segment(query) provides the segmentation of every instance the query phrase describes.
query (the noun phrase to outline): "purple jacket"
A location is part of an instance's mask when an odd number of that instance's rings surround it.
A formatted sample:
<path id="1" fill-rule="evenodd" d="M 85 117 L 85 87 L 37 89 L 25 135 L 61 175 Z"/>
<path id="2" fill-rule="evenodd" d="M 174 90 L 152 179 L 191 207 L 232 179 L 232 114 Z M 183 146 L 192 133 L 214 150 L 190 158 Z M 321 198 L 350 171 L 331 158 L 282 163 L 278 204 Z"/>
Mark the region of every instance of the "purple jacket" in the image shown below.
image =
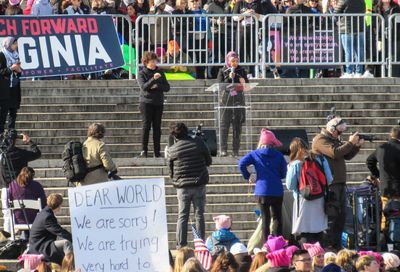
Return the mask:
<path id="1" fill-rule="evenodd" d="M 32 200 L 36 200 L 40 197 L 42 204 L 43 209 L 46 205 L 46 196 L 43 188 L 41 184 L 35 181 L 28 182 L 27 186 L 23 187 L 19 186 L 17 182 L 13 181 L 10 185 L 8 189 L 8 193 L 10 201 L 21 199 Z M 15 224 L 26 224 L 25 219 L 22 210 L 15 210 Z M 38 212 L 39 211 L 30 209 L 26 209 L 27 217 L 30 224 L 33 222 Z"/>

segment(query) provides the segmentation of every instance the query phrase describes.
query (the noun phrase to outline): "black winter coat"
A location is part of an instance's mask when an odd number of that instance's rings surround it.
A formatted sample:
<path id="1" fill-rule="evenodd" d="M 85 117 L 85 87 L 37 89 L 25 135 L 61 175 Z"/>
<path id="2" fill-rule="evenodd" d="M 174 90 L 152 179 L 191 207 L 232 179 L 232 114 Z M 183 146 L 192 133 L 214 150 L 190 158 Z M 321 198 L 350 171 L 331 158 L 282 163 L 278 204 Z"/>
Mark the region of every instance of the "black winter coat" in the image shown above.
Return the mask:
<path id="1" fill-rule="evenodd" d="M 170 176 L 173 181 L 174 188 L 179 188 L 199 186 L 207 184 L 209 180 L 209 176 L 207 166 L 211 166 L 212 159 L 209 151 L 203 140 L 199 138 L 193 138 L 188 136 L 183 139 L 179 140 L 168 149 L 168 157 L 170 172 Z"/>
<path id="2" fill-rule="evenodd" d="M 334 14 L 365 14 L 366 10 L 365 0 L 339 0 L 334 10 Z M 341 34 L 345 34 L 347 30 L 347 34 L 362 32 L 364 31 L 364 17 L 359 15 L 359 18 L 354 17 L 352 18 L 341 18 L 340 23 L 339 21 L 340 26 L 340 30 Z"/>
<path id="3" fill-rule="evenodd" d="M 10 97 L 10 76 L 12 72 L 7 66 L 7 62 L 4 53 L 0 52 L 0 104 L 4 103 L 8 103 L 8 101 Z"/>
<path id="4" fill-rule="evenodd" d="M 20 172 L 24 167 L 28 166 L 28 162 L 33 161 L 41 157 L 41 152 L 35 143 L 31 141 L 29 150 L 22 149 L 14 146 L 8 150 L 6 154 L 8 159 L 13 167 L 14 171 L 12 174 L 13 177 L 17 177 Z M 9 177 L 10 173 L 8 173 L 4 167 L 0 167 L 0 184 L 3 188 L 9 185 L 7 184 L 12 181 Z"/>
<path id="5" fill-rule="evenodd" d="M 145 103 L 152 104 L 158 106 L 163 105 L 164 101 L 164 92 L 168 92 L 170 90 L 170 86 L 166 78 L 164 73 L 158 68 L 154 70 L 151 70 L 146 67 L 144 67 L 139 73 L 137 80 L 140 88 L 140 92 L 139 103 Z M 160 73 L 162 76 L 158 79 L 156 81 L 153 77 L 155 73 Z"/>
<path id="6" fill-rule="evenodd" d="M 232 69 L 225 66 L 224 67 L 220 69 L 218 74 L 217 79 L 219 83 L 236 83 L 234 84 L 240 83 L 240 78 L 243 78 L 247 84 L 249 82 L 246 71 L 243 67 L 239 66 L 234 70 L 235 76 L 233 80 L 229 76 L 231 70 Z M 221 107 L 222 106 L 244 106 L 245 104 L 245 98 L 243 92 L 244 91 L 239 91 L 238 90 L 237 95 L 233 96 L 231 94 L 232 89 L 227 86 L 226 87 L 222 95 Z"/>
<path id="7" fill-rule="evenodd" d="M 400 197 L 400 140 L 392 139 L 387 142 L 381 145 L 368 157 L 366 162 L 369 169 L 373 176 L 380 179 L 380 189 L 384 196 L 389 196 L 395 193 Z M 379 163 L 379 169 L 377 164 Z"/>
<path id="8" fill-rule="evenodd" d="M 64 256 L 58 253 L 54 243 L 57 239 L 57 237 L 68 240 L 68 241 L 72 242 L 72 237 L 71 233 L 61 227 L 56 218 L 53 212 L 49 207 L 45 207 L 42 211 L 38 213 L 33 224 L 30 232 L 29 245 L 29 254 L 43 254 L 46 261 L 61 264 Z"/>

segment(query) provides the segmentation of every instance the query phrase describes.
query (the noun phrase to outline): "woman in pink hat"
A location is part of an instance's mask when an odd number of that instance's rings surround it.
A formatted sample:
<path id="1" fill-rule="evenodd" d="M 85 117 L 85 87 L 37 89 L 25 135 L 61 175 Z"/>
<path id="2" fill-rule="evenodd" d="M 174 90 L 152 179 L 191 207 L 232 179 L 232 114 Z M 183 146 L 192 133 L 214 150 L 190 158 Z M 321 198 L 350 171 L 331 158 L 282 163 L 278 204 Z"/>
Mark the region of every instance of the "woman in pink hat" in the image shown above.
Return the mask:
<path id="1" fill-rule="evenodd" d="M 283 188 L 282 181 L 286 176 L 287 164 L 282 153 L 281 153 L 274 148 L 283 145 L 275 136 L 274 133 L 269 130 L 264 128 L 261 132 L 258 149 L 250 152 L 239 161 L 239 167 L 242 174 L 245 179 L 251 182 L 256 182 L 255 191 L 255 195 L 259 204 L 262 216 L 262 225 L 264 240 L 270 235 L 270 223 L 272 217 L 273 223 L 273 229 L 272 234 L 278 236 L 282 234 L 282 218 Z M 253 165 L 256 173 L 256 178 L 252 178 L 250 173 L 246 167 Z"/>

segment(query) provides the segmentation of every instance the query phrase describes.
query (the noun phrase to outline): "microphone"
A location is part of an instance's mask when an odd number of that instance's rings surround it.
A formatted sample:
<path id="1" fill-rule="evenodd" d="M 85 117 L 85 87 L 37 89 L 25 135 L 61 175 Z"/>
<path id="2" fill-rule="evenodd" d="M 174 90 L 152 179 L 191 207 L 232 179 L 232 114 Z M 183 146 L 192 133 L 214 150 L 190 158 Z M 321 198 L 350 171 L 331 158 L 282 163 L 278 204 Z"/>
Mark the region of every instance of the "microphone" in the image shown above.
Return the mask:
<path id="1" fill-rule="evenodd" d="M 231 73 L 235 73 L 235 68 L 233 67 L 231 67 L 230 71 Z"/>

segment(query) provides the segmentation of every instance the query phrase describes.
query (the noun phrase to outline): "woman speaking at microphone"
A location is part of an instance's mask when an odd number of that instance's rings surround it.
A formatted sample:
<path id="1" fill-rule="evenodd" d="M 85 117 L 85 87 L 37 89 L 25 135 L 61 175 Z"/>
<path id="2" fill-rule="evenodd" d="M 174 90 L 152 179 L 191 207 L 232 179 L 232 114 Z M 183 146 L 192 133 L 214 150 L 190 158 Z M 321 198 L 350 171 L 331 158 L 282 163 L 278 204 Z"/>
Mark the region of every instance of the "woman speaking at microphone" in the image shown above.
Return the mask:
<path id="1" fill-rule="evenodd" d="M 227 157 L 228 144 L 227 143 L 230 125 L 232 124 L 233 134 L 233 142 L 232 155 L 235 157 L 239 156 L 239 152 L 241 136 L 242 125 L 245 121 L 246 112 L 245 111 L 245 98 L 242 91 L 235 91 L 235 89 L 229 88 L 224 88 L 222 99 L 220 106 L 222 107 L 221 124 L 221 137 L 220 141 L 221 145 L 221 157 Z M 220 70 L 217 77 L 219 83 L 244 84 L 249 82 L 246 71 L 244 68 L 239 65 L 239 58 L 236 52 L 230 51 L 225 58 L 226 65 L 222 68 Z M 237 107 L 239 108 L 232 108 Z"/>

